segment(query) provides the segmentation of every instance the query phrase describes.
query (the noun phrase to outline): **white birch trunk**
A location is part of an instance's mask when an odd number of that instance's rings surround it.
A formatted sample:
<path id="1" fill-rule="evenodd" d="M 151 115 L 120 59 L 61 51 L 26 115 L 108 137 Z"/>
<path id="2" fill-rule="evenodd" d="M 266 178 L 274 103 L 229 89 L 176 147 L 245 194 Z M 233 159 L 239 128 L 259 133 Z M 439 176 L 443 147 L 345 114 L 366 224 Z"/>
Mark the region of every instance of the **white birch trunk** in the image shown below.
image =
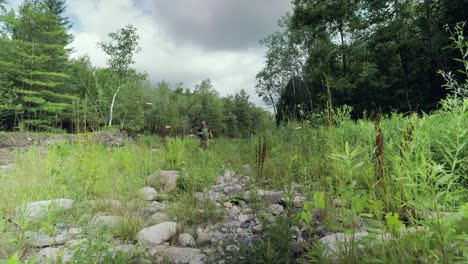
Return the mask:
<path id="1" fill-rule="evenodd" d="M 113 116 L 113 111 L 115 103 L 116 98 L 121 88 L 120 84 L 117 90 L 113 96 L 110 108 L 109 121 L 108 127 L 112 126 Z"/>

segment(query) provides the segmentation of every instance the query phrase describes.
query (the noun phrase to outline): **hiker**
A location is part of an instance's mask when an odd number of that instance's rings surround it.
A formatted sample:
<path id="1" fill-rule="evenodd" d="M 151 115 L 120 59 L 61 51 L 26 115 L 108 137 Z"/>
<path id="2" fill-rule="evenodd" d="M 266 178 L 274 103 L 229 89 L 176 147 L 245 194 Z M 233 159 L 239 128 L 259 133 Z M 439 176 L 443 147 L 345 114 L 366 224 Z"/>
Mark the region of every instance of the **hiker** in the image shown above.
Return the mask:
<path id="1" fill-rule="evenodd" d="M 206 148 L 208 139 L 212 139 L 212 133 L 210 129 L 208 128 L 207 123 L 205 120 L 202 120 L 201 122 L 201 126 L 198 130 L 197 128 L 197 134 L 200 138 L 200 143 L 199 147 L 202 148 Z"/>

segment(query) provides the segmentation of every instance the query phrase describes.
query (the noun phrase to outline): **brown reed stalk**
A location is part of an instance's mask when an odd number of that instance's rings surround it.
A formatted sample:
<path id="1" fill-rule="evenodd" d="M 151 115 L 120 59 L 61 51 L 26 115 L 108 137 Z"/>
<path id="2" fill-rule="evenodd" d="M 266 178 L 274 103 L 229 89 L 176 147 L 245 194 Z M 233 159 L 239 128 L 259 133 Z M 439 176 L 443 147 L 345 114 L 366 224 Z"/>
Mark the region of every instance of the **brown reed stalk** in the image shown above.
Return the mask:
<path id="1" fill-rule="evenodd" d="M 382 186 L 384 177 L 383 162 L 384 140 L 382 132 L 380 115 L 378 114 L 377 113 L 376 118 L 375 128 L 377 132 L 376 139 L 376 155 L 378 163 L 377 166 L 377 171 L 378 173 L 377 178 L 379 182 L 380 186 L 381 184 Z"/>

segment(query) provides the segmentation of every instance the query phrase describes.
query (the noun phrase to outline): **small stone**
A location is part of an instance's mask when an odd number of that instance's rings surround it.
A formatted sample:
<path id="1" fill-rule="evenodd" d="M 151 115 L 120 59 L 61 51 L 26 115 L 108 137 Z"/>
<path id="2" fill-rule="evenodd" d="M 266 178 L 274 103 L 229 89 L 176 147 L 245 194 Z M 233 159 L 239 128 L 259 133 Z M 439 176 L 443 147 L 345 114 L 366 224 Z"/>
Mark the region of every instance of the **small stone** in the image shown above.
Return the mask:
<path id="1" fill-rule="evenodd" d="M 153 200 L 152 205 L 156 211 L 166 210 L 165 209 L 167 208 L 167 204 L 156 201 L 154 201 Z"/>
<path id="2" fill-rule="evenodd" d="M 249 221 L 251 221 L 253 219 L 253 215 L 246 214 L 242 214 L 240 215 L 239 215 L 237 219 L 242 223 Z"/>
<path id="3" fill-rule="evenodd" d="M 72 251 L 68 249 L 48 248 L 43 248 L 45 249 L 40 250 L 36 255 L 38 263 L 70 263 L 73 257 L 73 251 Z"/>
<path id="4" fill-rule="evenodd" d="M 115 227 L 121 219 L 121 217 L 119 216 L 95 216 L 91 222 L 96 225 L 101 225 L 112 228 L 113 227 Z"/>
<path id="5" fill-rule="evenodd" d="M 258 193 L 266 203 L 271 204 L 276 204 L 281 202 L 282 200 L 282 192 L 274 191 L 272 191 L 258 190 Z"/>
<path id="6" fill-rule="evenodd" d="M 211 189 L 212 189 L 213 192 L 219 192 L 224 191 L 222 190 L 226 187 L 225 186 L 224 184 L 219 184 L 217 185 L 213 185 Z"/>
<path id="7" fill-rule="evenodd" d="M 154 201 L 156 198 L 158 193 L 157 192 L 154 188 L 150 187 L 144 187 L 139 191 L 144 195 L 144 199 L 147 201 Z"/>
<path id="8" fill-rule="evenodd" d="M 231 219 L 233 220 L 238 219 L 240 212 L 240 208 L 239 210 L 238 206 L 234 206 L 230 209 L 225 209 L 228 210 L 230 218 Z"/>
<path id="9" fill-rule="evenodd" d="M 262 224 L 257 224 L 259 225 L 253 226 L 252 231 L 254 234 L 258 234 L 262 232 L 263 231 L 263 227 Z"/>
<path id="10" fill-rule="evenodd" d="M 305 201 L 306 201 L 306 197 L 300 196 L 295 196 L 293 201 L 294 203 L 294 207 L 298 208 L 302 208 Z"/>
<path id="11" fill-rule="evenodd" d="M 178 242 L 180 246 L 185 247 L 194 247 L 195 245 L 195 240 L 192 235 L 187 233 L 183 233 L 178 236 Z"/>
<path id="12" fill-rule="evenodd" d="M 151 247 L 152 246 L 156 246 L 161 244 L 169 240 L 176 234 L 177 230 L 177 224 L 174 222 L 165 222 L 146 228 L 140 231 L 137 235 L 138 241 L 142 243 L 143 245 Z"/>
<path id="13" fill-rule="evenodd" d="M 231 207 L 232 209 L 234 205 L 230 202 L 227 202 L 223 203 L 223 206 L 230 209 Z"/>
<path id="14" fill-rule="evenodd" d="M 210 234 L 202 231 L 203 232 L 197 232 L 197 238 L 196 242 L 197 246 L 203 247 L 211 244 L 212 240 Z"/>
<path id="15" fill-rule="evenodd" d="M 269 208 L 273 215 L 277 216 L 281 214 L 284 210 L 283 206 L 279 204 L 273 204 L 269 206 Z"/>
<path id="16" fill-rule="evenodd" d="M 200 249 L 186 248 L 181 248 L 166 246 L 156 246 L 150 250 L 150 253 L 153 257 L 152 263 L 166 263 L 189 264 L 202 264 L 206 262 L 206 256 L 202 253 Z"/>

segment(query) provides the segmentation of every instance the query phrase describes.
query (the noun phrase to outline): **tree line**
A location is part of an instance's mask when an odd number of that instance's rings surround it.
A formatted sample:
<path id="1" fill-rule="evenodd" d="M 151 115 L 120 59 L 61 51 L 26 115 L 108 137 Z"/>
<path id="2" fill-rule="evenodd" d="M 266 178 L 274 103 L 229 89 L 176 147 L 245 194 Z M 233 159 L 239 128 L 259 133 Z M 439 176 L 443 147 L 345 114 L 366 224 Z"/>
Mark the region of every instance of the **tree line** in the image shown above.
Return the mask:
<path id="1" fill-rule="evenodd" d="M 7 10 L 5 0 L 0 1 L 0 129 L 18 131 L 76 132 L 83 131 L 96 131 L 109 127 L 125 129 L 138 132 L 152 132 L 168 127 L 179 130 L 190 131 L 199 124 L 201 119 L 207 119 L 214 133 L 233 137 L 250 135 L 269 126 L 273 122 L 270 114 L 249 102 L 249 97 L 243 89 L 233 96 L 221 97 L 208 78 L 192 89 L 188 89 L 181 84 L 174 85 L 164 82 L 154 84 L 149 81 L 146 73 L 139 72 L 132 68 L 134 55 L 140 50 L 137 29 L 130 25 L 109 34 L 109 41 L 95 44 L 108 55 L 107 67 L 94 67 L 87 56 L 72 59 L 70 46 L 74 37 L 70 33 L 71 23 L 65 15 L 65 0 L 24 0 L 17 10 Z"/>
<path id="2" fill-rule="evenodd" d="M 439 100 L 445 97 L 446 91 L 443 87 L 443 77 L 436 73 L 440 70 L 455 72 L 463 66 L 453 59 L 461 57 L 457 50 L 453 49 L 449 28 L 453 28 L 457 22 L 467 21 L 468 0 L 462 0 L 306 0 L 294 0 L 292 12 L 285 14 L 279 21 L 280 29 L 263 39 L 261 43 L 268 48 L 265 58 L 266 62 L 264 68 L 257 74 L 257 92 L 275 111 L 279 120 L 300 118 L 310 113 L 324 112 L 328 101 L 332 101 L 334 105 L 348 105 L 354 107 L 353 116 L 358 117 L 375 112 L 387 113 L 394 112 L 430 111 L 437 108 Z"/>

